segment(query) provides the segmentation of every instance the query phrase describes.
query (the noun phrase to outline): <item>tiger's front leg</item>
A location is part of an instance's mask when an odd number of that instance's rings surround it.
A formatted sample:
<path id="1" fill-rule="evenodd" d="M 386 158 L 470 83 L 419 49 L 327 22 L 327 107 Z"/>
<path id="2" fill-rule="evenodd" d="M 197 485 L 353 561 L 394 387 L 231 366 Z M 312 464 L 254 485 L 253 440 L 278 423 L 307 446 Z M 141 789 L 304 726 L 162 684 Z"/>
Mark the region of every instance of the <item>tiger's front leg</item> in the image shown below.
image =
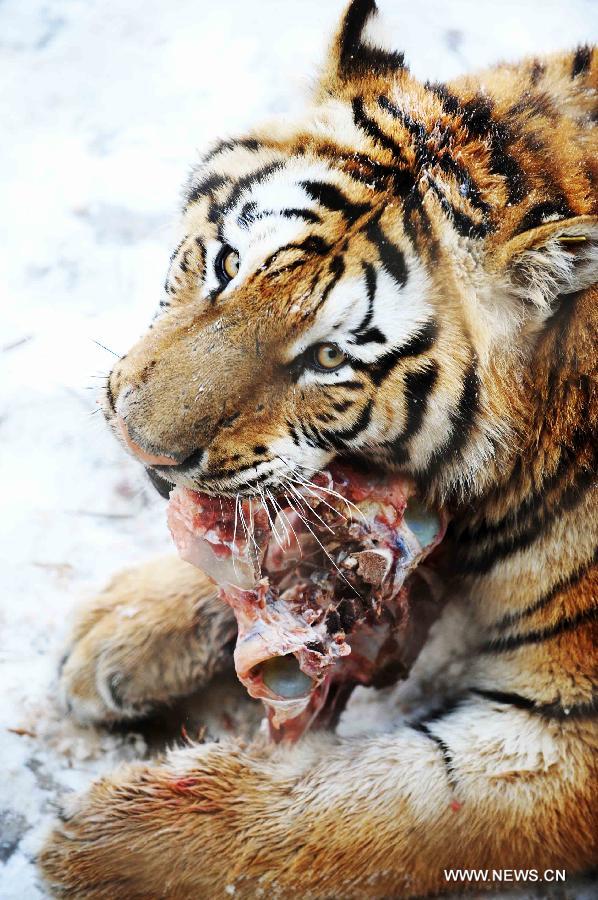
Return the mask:
<path id="1" fill-rule="evenodd" d="M 86 797 L 76 802 L 48 841 L 41 859 L 44 874 L 57 896 L 101 900 L 167 897 L 171 900 L 226 897 L 335 898 L 398 898 L 456 889 L 445 877 L 445 869 L 566 869 L 571 873 L 596 861 L 596 734 L 586 723 L 548 723 L 531 713 L 474 697 L 447 716 L 385 736 L 359 740 L 343 740 L 317 733 L 293 747 L 231 743 L 200 746 L 174 751 L 159 765 L 134 764 L 97 783 Z"/>

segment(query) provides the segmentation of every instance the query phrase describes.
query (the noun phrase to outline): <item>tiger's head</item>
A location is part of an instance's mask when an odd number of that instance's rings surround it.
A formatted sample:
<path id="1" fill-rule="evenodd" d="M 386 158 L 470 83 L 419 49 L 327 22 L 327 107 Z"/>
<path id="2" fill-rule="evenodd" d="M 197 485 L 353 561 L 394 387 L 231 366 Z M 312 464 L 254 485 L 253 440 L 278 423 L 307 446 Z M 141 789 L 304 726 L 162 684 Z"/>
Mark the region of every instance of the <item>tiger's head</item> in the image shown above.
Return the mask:
<path id="1" fill-rule="evenodd" d="M 467 79 L 454 88 L 420 83 L 410 75 L 401 54 L 372 44 L 371 27 L 377 13 L 374 0 L 353 0 L 344 14 L 309 109 L 294 123 L 280 122 L 216 145 L 195 168 L 186 187 L 180 241 L 173 252 L 160 311 L 146 335 L 113 367 L 104 402 L 105 414 L 119 436 L 158 480 L 219 494 L 252 493 L 311 475 L 340 453 L 403 469 L 446 490 L 479 483 L 498 449 L 511 439 L 513 409 L 520 403 L 520 385 L 535 341 L 559 294 L 579 289 L 596 277 L 596 228 L 581 181 L 568 196 L 550 190 L 541 157 L 523 141 L 525 119 L 502 114 L 513 99 L 483 95 Z M 551 125 L 538 111 L 533 124 L 537 142 Z"/>

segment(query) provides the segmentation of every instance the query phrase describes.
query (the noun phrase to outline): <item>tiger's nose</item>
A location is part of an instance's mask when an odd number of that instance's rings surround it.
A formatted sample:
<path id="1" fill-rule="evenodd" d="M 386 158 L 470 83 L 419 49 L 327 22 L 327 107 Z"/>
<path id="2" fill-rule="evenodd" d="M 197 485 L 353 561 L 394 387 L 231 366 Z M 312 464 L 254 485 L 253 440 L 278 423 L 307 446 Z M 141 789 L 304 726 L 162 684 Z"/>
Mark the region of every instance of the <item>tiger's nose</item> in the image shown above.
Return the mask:
<path id="1" fill-rule="evenodd" d="M 174 457 L 163 454 L 156 454 L 150 453 L 143 449 L 131 436 L 124 419 L 119 415 L 117 415 L 117 423 L 121 434 L 127 446 L 135 455 L 139 459 L 147 465 L 159 465 L 174 466 L 179 465 L 180 461 Z"/>

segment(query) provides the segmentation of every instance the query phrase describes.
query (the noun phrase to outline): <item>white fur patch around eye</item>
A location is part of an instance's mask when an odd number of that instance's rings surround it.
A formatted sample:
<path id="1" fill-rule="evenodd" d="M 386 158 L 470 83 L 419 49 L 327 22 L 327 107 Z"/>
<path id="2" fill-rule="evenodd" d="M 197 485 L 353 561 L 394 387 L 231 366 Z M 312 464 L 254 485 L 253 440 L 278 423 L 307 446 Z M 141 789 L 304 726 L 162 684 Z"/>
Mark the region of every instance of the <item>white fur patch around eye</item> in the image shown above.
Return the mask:
<path id="1" fill-rule="evenodd" d="M 415 257 L 409 257 L 408 262 L 408 277 L 405 285 L 399 290 L 395 281 L 383 267 L 377 267 L 377 287 L 373 307 L 374 314 L 369 327 L 376 328 L 388 339 L 385 345 L 375 344 L 355 345 L 353 337 L 349 346 L 351 353 L 366 362 L 371 362 L 388 352 L 405 344 L 418 333 L 431 318 L 434 310 L 429 298 L 430 288 L 430 281 L 424 268 Z"/>
<path id="2" fill-rule="evenodd" d="M 235 283 L 240 283 L 263 264 L 264 260 L 286 244 L 295 242 L 318 228 L 318 223 L 307 221 L 299 215 L 289 216 L 284 214 L 284 210 L 306 210 L 319 216 L 324 220 L 333 213 L 320 205 L 302 186 L 302 182 L 320 182 L 332 185 L 345 194 L 346 187 L 340 175 L 321 160 L 306 160 L 302 158 L 291 158 L 261 181 L 251 184 L 244 190 L 233 208 L 226 214 L 222 227 L 223 240 L 240 253 L 240 269 Z M 250 205 L 249 215 L 239 219 L 246 205 Z"/>
<path id="3" fill-rule="evenodd" d="M 287 358 L 289 362 L 310 346 L 323 342 L 334 342 L 347 354 L 366 363 L 373 362 L 393 350 L 407 343 L 432 317 L 433 307 L 429 299 L 430 282 L 424 267 L 412 255 L 408 260 L 408 277 L 406 283 L 401 289 L 380 263 L 376 267 L 377 283 L 369 329 L 377 328 L 386 339 L 386 343 L 371 342 L 359 344 L 355 332 L 363 322 L 369 307 L 365 278 L 342 278 L 331 291 L 311 327 L 287 348 Z"/>
<path id="4" fill-rule="evenodd" d="M 305 208 L 312 209 L 315 204 L 300 185 L 299 181 L 317 178 L 330 177 L 330 171 L 320 168 L 309 167 L 300 174 L 286 167 L 282 170 L 274 172 L 268 179 L 251 187 L 241 198 L 225 224 L 225 229 L 230 221 L 233 226 L 237 224 L 236 217 L 246 203 L 255 203 L 257 212 L 268 210 L 281 210 L 287 208 Z"/>
<path id="5" fill-rule="evenodd" d="M 222 292 L 223 297 L 240 284 L 262 265 L 266 259 L 287 244 L 300 241 L 315 225 L 298 216 L 285 216 L 283 210 L 303 209 L 316 213 L 317 204 L 301 186 L 300 181 L 320 181 L 331 182 L 333 173 L 325 163 L 317 161 L 307 163 L 303 160 L 292 159 L 270 173 L 267 178 L 249 185 L 242 193 L 234 207 L 225 216 L 221 231 L 223 243 L 229 244 L 239 253 L 240 265 L 238 274 Z M 212 240 L 207 247 L 206 274 L 203 296 L 220 287 L 214 271 L 214 262 L 221 243 Z M 252 205 L 250 215 L 240 220 L 243 209 L 248 204 Z"/>
<path id="6" fill-rule="evenodd" d="M 325 342 L 335 343 L 345 349 L 346 337 L 352 328 L 357 328 L 367 311 L 367 299 L 365 283 L 362 278 L 342 278 L 327 297 L 313 324 L 301 335 L 286 348 L 286 360 L 290 362 L 309 347 L 315 344 Z M 317 304 L 317 293 L 314 298 Z M 314 302 L 308 297 L 308 302 Z M 321 288 L 325 286 L 324 280 Z"/>
<path id="7" fill-rule="evenodd" d="M 309 162 L 291 157 L 282 167 L 276 169 L 261 181 L 250 183 L 240 196 L 235 205 L 226 215 L 223 224 L 223 232 L 227 240 L 237 239 L 251 242 L 251 233 L 255 224 L 250 222 L 246 228 L 239 225 L 238 218 L 246 204 L 251 204 L 255 214 L 266 211 L 274 211 L 294 208 L 315 210 L 316 204 L 301 185 L 301 181 L 316 181 L 331 182 L 334 178 L 334 172 L 323 162 L 315 161 Z"/>
<path id="8" fill-rule="evenodd" d="M 348 379 L 351 378 L 353 372 L 349 361 L 333 371 L 322 371 L 307 368 L 300 376 L 298 380 L 298 385 L 304 387 L 316 384 L 332 386 Z"/>

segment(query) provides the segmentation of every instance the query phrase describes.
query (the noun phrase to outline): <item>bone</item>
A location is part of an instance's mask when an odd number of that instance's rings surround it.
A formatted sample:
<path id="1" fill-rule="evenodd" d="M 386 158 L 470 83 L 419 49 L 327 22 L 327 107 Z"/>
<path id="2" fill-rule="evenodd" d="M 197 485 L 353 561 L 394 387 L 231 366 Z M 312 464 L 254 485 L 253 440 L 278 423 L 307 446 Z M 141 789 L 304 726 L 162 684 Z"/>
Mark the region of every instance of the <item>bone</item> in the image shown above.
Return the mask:
<path id="1" fill-rule="evenodd" d="M 357 571 L 364 581 L 371 585 L 380 586 L 382 585 L 390 570 L 392 563 L 392 556 L 389 550 L 385 549 L 366 550 L 356 553 L 352 556 L 357 560 Z"/>
<path id="2" fill-rule="evenodd" d="M 271 658 L 262 664 L 261 671 L 263 681 L 272 693 L 283 699 L 296 699 L 308 695 L 314 686 L 313 680 L 302 671 L 296 658 L 292 655 L 286 655 Z"/>
<path id="3" fill-rule="evenodd" d="M 416 497 L 412 497 L 409 502 L 404 515 L 404 523 L 414 535 L 422 548 L 430 544 L 441 530 L 441 522 L 439 516 L 435 511 L 427 509 Z"/>

